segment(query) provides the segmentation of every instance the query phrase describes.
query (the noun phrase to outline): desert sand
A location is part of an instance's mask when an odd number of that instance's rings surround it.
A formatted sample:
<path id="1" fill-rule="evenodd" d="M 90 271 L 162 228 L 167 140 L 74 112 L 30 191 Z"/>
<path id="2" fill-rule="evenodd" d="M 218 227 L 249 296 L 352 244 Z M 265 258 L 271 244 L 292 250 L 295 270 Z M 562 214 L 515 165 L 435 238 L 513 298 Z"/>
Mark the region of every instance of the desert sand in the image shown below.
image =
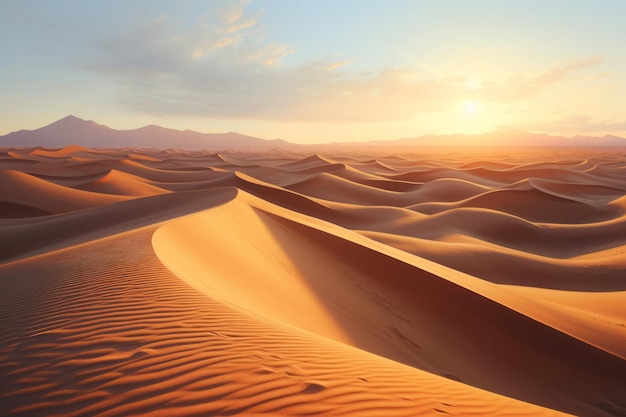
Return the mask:
<path id="1" fill-rule="evenodd" d="M 378 152 L 361 150 L 233 152 L 186 151 L 124 148 L 101 150 L 72 146 L 61 149 L 29 148 L 0 149 L 0 416 L 231 416 L 236 415 L 327 416 L 626 416 L 626 153 L 622 150 L 476 150 L 469 152 Z"/>

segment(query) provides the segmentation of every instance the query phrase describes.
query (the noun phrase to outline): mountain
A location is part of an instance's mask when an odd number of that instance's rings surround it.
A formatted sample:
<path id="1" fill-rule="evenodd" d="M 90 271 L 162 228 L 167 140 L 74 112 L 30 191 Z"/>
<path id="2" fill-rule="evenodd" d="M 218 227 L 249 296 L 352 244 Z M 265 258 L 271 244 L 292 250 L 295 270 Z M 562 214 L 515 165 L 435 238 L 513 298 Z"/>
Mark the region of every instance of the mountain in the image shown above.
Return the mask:
<path id="1" fill-rule="evenodd" d="M 281 139 L 267 140 L 232 132 L 224 133 L 204 133 L 188 130 L 182 131 L 151 125 L 131 130 L 116 130 L 92 121 L 87 121 L 71 115 L 38 129 L 16 131 L 0 137 L 0 146 L 42 146 L 56 148 L 72 145 L 78 145 L 91 148 L 132 147 L 194 149 L 203 149 L 218 151 L 230 149 L 237 150 L 304 149 L 314 145 L 316 149 L 358 148 L 377 149 L 412 149 L 416 147 L 466 147 L 481 146 L 504 147 L 510 146 L 547 147 L 626 147 L 626 138 L 607 135 L 601 137 L 581 136 L 568 137 L 514 130 L 498 130 L 487 133 L 470 135 L 466 134 L 430 135 L 392 140 L 308 145 L 300 145 L 288 142 Z"/>
<path id="2" fill-rule="evenodd" d="M 0 137 L 0 146 L 41 146 L 57 148 L 73 144 L 91 148 L 134 147 L 165 148 L 221 150 L 232 149 L 245 149 L 256 150 L 271 149 L 279 147 L 294 147 L 299 146 L 280 139 L 267 140 L 232 132 L 226 133 L 202 133 L 189 130 L 182 131 L 151 125 L 131 130 L 117 130 L 70 115 L 41 128 L 33 130 L 20 130 Z"/>
<path id="3" fill-rule="evenodd" d="M 398 146 L 403 147 L 428 146 L 447 147 L 451 146 L 462 147 L 480 146 L 503 147 L 511 146 L 540 147 L 613 147 L 617 146 L 626 147 L 626 139 L 621 137 L 608 135 L 600 137 L 579 135 L 571 137 L 553 135 L 516 130 L 497 130 L 482 134 L 472 134 L 426 135 L 413 138 L 405 138 L 389 141 L 381 141 L 367 142 L 372 146 Z"/>

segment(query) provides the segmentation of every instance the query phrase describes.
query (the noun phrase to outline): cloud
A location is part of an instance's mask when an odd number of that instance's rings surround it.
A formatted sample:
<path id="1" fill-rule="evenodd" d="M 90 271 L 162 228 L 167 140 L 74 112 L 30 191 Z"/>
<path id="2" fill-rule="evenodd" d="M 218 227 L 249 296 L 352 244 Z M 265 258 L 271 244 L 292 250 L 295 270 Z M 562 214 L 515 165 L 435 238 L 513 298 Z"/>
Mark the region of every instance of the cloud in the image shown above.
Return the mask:
<path id="1" fill-rule="evenodd" d="M 286 57 L 297 52 L 295 46 L 270 40 L 262 23 L 263 10 L 249 11 L 247 2 L 234 2 L 201 16 L 192 28 L 181 27 L 164 16 L 121 30 L 100 39 L 82 65 L 114 78 L 121 87 L 121 101 L 130 108 L 159 116 L 193 116 L 213 118 L 344 123 L 407 120 L 421 113 L 446 111 L 471 97 L 479 97 L 486 101 L 506 102 L 523 99 L 536 94 L 574 72 L 600 62 L 599 58 L 554 65 L 542 73 L 513 76 L 502 82 L 484 82 L 481 86 L 469 88 L 468 80 L 461 76 L 445 77 L 440 74 L 391 67 L 380 71 L 350 71 L 350 59 L 335 60 L 324 58 L 297 65 L 284 63 Z"/>
<path id="2" fill-rule="evenodd" d="M 541 121 L 532 123 L 527 123 L 522 125 L 508 126 L 517 129 L 540 132 L 571 134 L 620 134 L 626 132 L 626 120 L 597 119 L 584 115 L 577 114 L 558 119 Z"/>
<path id="3" fill-rule="evenodd" d="M 515 75 L 502 82 L 497 82 L 489 81 L 482 83 L 477 92 L 485 101 L 498 102 L 509 102 L 521 100 L 538 94 L 550 85 L 565 79 L 575 72 L 599 64 L 603 61 L 601 57 L 592 57 L 587 59 L 556 64 L 551 66 L 542 72 L 536 73 Z"/>

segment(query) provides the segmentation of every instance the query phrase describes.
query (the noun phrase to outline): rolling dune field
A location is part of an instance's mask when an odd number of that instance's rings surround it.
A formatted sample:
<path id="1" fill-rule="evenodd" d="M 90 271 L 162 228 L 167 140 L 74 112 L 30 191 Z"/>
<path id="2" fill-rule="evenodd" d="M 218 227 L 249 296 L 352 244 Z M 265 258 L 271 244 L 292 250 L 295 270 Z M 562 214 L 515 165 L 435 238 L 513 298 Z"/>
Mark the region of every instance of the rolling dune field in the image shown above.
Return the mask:
<path id="1" fill-rule="evenodd" d="M 62 149 L 30 148 L 0 149 L 0 415 L 21 416 L 546 416 L 573 415 L 593 417 L 626 416 L 626 151 L 573 149 L 384 152 L 347 150 L 302 153 L 280 149 L 262 152 L 213 152 L 122 148 L 100 150 L 71 146 Z"/>

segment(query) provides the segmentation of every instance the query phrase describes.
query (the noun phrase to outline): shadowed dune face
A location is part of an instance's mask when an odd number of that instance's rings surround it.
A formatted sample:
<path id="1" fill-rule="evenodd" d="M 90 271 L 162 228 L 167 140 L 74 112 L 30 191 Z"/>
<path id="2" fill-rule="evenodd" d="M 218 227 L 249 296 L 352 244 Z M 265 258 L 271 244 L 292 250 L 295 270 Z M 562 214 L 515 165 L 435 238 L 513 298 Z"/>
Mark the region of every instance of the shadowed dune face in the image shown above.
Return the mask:
<path id="1" fill-rule="evenodd" d="M 563 151 L 463 154 L 297 154 L 286 151 L 221 153 L 69 147 L 62 149 L 12 149 L 0 154 L 0 344 L 0 373 L 8 378 L 0 391 L 1 415 L 274 415 L 545 415 L 626 416 L 626 153 Z"/>

